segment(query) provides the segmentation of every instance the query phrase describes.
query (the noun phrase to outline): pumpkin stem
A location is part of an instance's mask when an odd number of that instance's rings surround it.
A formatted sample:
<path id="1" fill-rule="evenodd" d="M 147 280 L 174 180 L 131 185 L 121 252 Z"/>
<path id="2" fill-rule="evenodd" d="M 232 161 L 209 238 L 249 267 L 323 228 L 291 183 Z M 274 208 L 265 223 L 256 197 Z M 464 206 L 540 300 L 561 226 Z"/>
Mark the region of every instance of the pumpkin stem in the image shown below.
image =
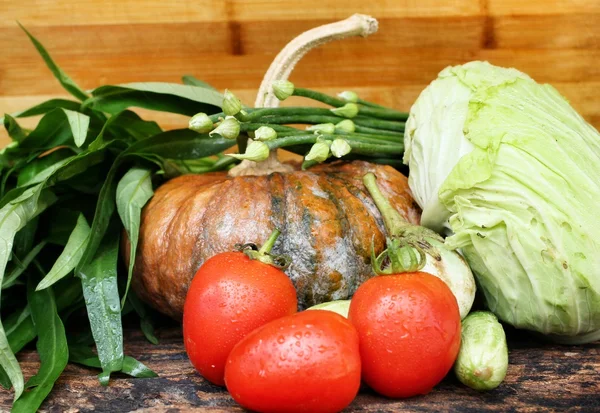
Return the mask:
<path id="1" fill-rule="evenodd" d="M 259 249 L 256 244 L 250 243 L 240 245 L 236 245 L 236 249 L 246 254 L 251 259 L 257 260 L 263 263 L 274 266 L 283 270 L 287 268 L 291 263 L 291 258 L 286 255 L 275 255 L 270 253 L 277 239 L 281 233 L 279 229 L 275 228 L 265 243 Z"/>
<path id="2" fill-rule="evenodd" d="M 264 77 L 255 101 L 255 107 L 278 107 L 279 101 L 273 93 L 272 85 L 275 80 L 287 80 L 296 65 L 304 55 L 314 48 L 333 40 L 341 39 L 351 36 L 360 36 L 365 37 L 377 31 L 378 23 L 375 18 L 360 14 L 356 14 L 344 20 L 320 26 L 307 31 L 296 37 L 284 47 L 272 62 Z M 274 172 L 292 172 L 293 166 L 286 164 L 282 164 L 277 157 L 277 150 L 272 150 L 267 160 L 259 163 L 247 160 L 242 161 L 239 165 L 229 171 L 230 176 L 251 175 L 267 175 Z"/>
<path id="3" fill-rule="evenodd" d="M 376 274 L 393 274 L 418 271 L 426 264 L 426 254 L 438 259 L 439 253 L 425 238 L 434 238 L 443 241 L 439 235 L 426 228 L 409 223 L 398 213 L 383 194 L 376 182 L 376 176 L 372 173 L 368 173 L 363 178 L 363 182 L 383 217 L 388 235 L 386 242 L 387 249 L 377 256 L 372 245 L 371 257 L 373 269 Z"/>

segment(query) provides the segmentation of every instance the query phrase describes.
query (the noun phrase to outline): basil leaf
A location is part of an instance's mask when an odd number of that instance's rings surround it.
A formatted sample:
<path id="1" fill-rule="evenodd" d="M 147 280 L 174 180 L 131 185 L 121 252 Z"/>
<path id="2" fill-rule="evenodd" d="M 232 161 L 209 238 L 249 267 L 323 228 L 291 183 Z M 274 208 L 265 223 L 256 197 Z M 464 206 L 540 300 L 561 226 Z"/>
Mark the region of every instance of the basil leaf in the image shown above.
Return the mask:
<path id="1" fill-rule="evenodd" d="M 96 110 L 114 114 L 131 107 L 139 107 L 154 110 L 181 114 L 191 116 L 199 112 L 204 112 L 208 114 L 220 113 L 223 97 L 221 93 L 202 87 L 169 83 L 153 82 L 147 83 L 134 83 L 111 86 L 113 85 L 102 86 L 92 91 L 92 97 L 83 102 L 83 106 Z"/>
<path id="2" fill-rule="evenodd" d="M 73 230 L 62 253 L 55 262 L 51 269 L 37 286 L 36 291 L 47 288 L 60 280 L 70 273 L 77 265 L 81 259 L 86 249 L 90 233 L 90 228 L 83 214 L 80 214 Z"/>
<path id="3" fill-rule="evenodd" d="M 8 134 L 13 141 L 21 141 L 26 138 L 26 134 L 20 126 L 15 119 L 8 114 L 4 114 L 3 123 L 6 130 Z"/>
<path id="4" fill-rule="evenodd" d="M 212 90 L 216 91 L 218 90 L 208 83 L 198 79 L 191 75 L 184 75 L 183 77 L 182 75 L 182 80 L 183 84 L 188 85 L 206 88 Z"/>
<path id="5" fill-rule="evenodd" d="M 15 234 L 31 220 L 50 205 L 56 201 L 55 195 L 51 192 L 43 188 L 44 184 L 40 184 L 27 189 L 19 196 L 0 209 L 0 285 L 3 281 L 6 266 L 12 249 Z M 12 384 L 15 390 L 15 400 L 22 394 L 24 387 L 24 382 L 22 372 L 18 363 L 9 345 L 2 323 L 0 321 L 0 364 L 9 377 Z"/>
<path id="6" fill-rule="evenodd" d="M 19 23 L 18 23 L 21 28 L 27 35 L 55 77 L 65 89 L 75 97 L 81 100 L 84 100 L 89 96 L 56 64 L 42 44 L 34 37 Z"/>
<path id="7" fill-rule="evenodd" d="M 46 241 L 42 241 L 33 248 L 31 250 L 25 257 L 22 261 L 17 258 L 13 251 L 13 260 L 17 262 L 15 262 L 15 266 L 9 274 L 4 279 L 2 285 L 2 290 L 6 289 L 14 285 L 19 276 L 25 271 L 29 265 L 36 257 L 46 244 Z"/>
<path id="8" fill-rule="evenodd" d="M 47 150 L 58 146 L 70 144 L 72 142 L 78 147 L 82 145 L 85 141 L 87 136 L 90 120 L 89 116 L 76 112 L 61 108 L 57 108 L 45 114 L 40 121 L 34 130 L 30 132 L 28 136 L 19 143 L 19 149 L 23 150 L 38 149 Z"/>
<path id="9" fill-rule="evenodd" d="M 152 171 L 144 168 L 133 167 L 122 177 L 118 184 L 116 198 L 117 210 L 129 238 L 130 252 L 127 281 L 121 304 L 123 308 L 128 293 L 134 266 L 140 226 L 140 222 L 141 210 L 147 202 L 153 195 L 152 183 L 151 179 Z"/>
<path id="10" fill-rule="evenodd" d="M 31 276 L 28 283 L 27 296 L 33 322 L 38 337 L 37 350 L 40 357 L 40 367 L 37 374 L 28 381 L 27 386 L 34 389 L 24 393 L 13 405 L 12 412 L 29 412 L 36 411 L 52 389 L 56 381 L 68 363 L 69 355 L 65 331 L 63 324 L 58 314 L 54 295 L 51 288 L 43 291 L 34 291 L 34 284 Z"/>
<path id="11" fill-rule="evenodd" d="M 123 335 L 121 319 L 120 304 L 117 282 L 117 265 L 119 244 L 118 227 L 114 225 L 109 236 L 104 237 L 97 251 L 95 251 L 89 262 L 85 262 L 85 254 L 80 263 L 81 267 L 75 273 L 80 277 L 92 332 L 97 348 L 103 371 L 106 375 L 111 372 L 121 370 L 123 363 Z M 89 243 L 86 252 L 90 251 Z"/>

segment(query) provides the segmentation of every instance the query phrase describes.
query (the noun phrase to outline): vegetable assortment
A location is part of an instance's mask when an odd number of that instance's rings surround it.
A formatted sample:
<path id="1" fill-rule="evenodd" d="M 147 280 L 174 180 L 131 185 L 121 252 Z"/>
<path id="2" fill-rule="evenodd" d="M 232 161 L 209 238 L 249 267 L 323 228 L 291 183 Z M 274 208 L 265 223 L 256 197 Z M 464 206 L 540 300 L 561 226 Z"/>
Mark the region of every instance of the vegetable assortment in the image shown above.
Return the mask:
<path id="1" fill-rule="evenodd" d="M 123 351 L 122 317 L 136 317 L 147 340 L 156 344 L 150 306 L 183 322 L 185 347 L 193 365 L 208 381 L 225 386 L 243 407 L 263 412 L 280 411 L 337 412 L 352 402 L 362 382 L 387 397 L 408 397 L 429 392 L 452 368 L 460 381 L 476 390 L 492 390 L 504 380 L 508 363 L 506 337 L 498 319 L 569 343 L 598 340 L 598 279 L 595 275 L 597 173 L 599 136 L 552 87 L 537 84 L 524 73 L 477 62 L 443 70 L 406 114 L 365 100 L 349 90 L 333 96 L 295 86 L 287 79 L 295 64 L 312 46 L 351 35 L 368 35 L 377 29 L 377 21 L 367 16 L 357 16 L 303 33 L 282 50 L 265 76 L 253 107 L 246 106 L 230 90 L 222 93 L 192 76 L 183 76 L 183 84 L 141 83 L 106 85 L 86 92 L 58 67 L 38 40 L 25 31 L 53 74 L 74 99 L 53 99 L 2 119 L 13 142 L 0 152 L 0 305 L 0 384 L 15 391 L 14 412 L 36 411 L 69 361 L 101 370 L 97 380 L 107 386 L 114 371 L 141 378 L 157 375 Z M 131 110 L 136 107 L 190 116 L 189 123 L 169 132 Z M 14 354 L 34 341 L 41 361 L 38 373 L 26 382 Z M 469 313 L 475 297 L 474 273 L 490 311 Z M 297 96 L 314 100 L 318 107 L 278 107 L 279 102 Z M 276 156 L 281 148 L 303 156 L 302 163 L 281 163 Z M 33 131 L 20 127 L 19 117 L 42 116 Z"/>

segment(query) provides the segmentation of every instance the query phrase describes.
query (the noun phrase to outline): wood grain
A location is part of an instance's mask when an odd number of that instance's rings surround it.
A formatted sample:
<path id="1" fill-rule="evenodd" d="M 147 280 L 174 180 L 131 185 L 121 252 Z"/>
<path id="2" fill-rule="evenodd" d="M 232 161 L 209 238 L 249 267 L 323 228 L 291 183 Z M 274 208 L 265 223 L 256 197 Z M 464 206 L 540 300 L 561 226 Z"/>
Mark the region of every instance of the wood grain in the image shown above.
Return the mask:
<path id="1" fill-rule="evenodd" d="M 14 112 L 51 96 L 65 95 L 14 21 L 19 20 L 41 39 L 60 65 L 84 88 L 137 81 L 178 82 L 181 75 L 191 73 L 221 89 L 229 88 L 242 94 L 247 102 L 251 102 L 266 69 L 280 48 L 303 30 L 359 12 L 373 15 L 380 20 L 380 31 L 367 39 L 350 39 L 330 44 L 312 52 L 300 63 L 292 79 L 298 85 L 332 91 L 355 89 L 381 103 L 407 110 L 420 91 L 446 66 L 478 59 L 523 70 L 539 81 L 553 83 L 594 126 L 600 127 L 600 99 L 596 99 L 600 74 L 600 2 L 593 0 L 524 1 L 520 0 L 390 0 L 366 2 L 362 0 L 310 0 L 299 2 L 275 0 L 178 1 L 174 0 L 24 0 L 0 1 L 0 112 Z M 156 118 L 170 128 L 172 116 L 159 114 Z M 9 142 L 5 132 L 0 131 L 0 146 Z"/>
<path id="2" fill-rule="evenodd" d="M 549 411 L 600 412 L 600 343 L 578 346 L 561 346 L 533 341 L 530 337 L 511 329 L 509 333 L 510 363 L 506 378 L 499 388 L 489 392 L 477 392 L 462 385 L 451 374 L 428 395 L 402 400 L 392 400 L 379 397 L 366 387 L 362 388 L 360 394 L 344 412 L 422 412 L 426 411 L 447 412 L 545 412 Z M 188 360 L 183 348 L 181 333 L 178 327 L 164 327 L 157 332 L 161 343 L 157 346 L 150 345 L 136 330 L 126 330 L 126 353 L 137 358 L 159 374 L 159 378 L 145 379 L 113 378 L 109 387 L 100 387 L 94 370 L 73 365 L 69 365 L 55 386 L 52 394 L 42 406 L 42 412 L 111 412 L 147 411 L 168 413 L 195 411 L 226 412 L 245 412 L 232 399 L 225 390 L 207 382 L 195 372 Z M 38 365 L 37 355 L 32 351 L 23 351 L 19 357 L 26 378 L 34 374 Z M 0 389 L 0 410 L 9 408 L 12 394 Z"/>

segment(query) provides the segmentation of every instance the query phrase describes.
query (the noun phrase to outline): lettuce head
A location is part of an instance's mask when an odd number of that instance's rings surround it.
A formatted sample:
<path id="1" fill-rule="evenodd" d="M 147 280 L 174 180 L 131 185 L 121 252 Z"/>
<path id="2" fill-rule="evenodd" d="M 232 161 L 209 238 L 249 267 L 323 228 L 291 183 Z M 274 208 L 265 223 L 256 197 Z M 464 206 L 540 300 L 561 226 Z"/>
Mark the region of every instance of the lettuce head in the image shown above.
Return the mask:
<path id="1" fill-rule="evenodd" d="M 410 168 L 409 183 L 415 199 L 423 209 L 421 224 L 447 234 L 446 242 L 450 247 L 460 249 L 473 270 L 488 307 L 502 320 L 517 327 L 537 331 L 565 343 L 583 343 L 600 339 L 600 134 L 578 114 L 552 86 L 538 83 L 522 72 L 477 61 L 445 69 L 421 94 L 411 109 L 405 132 L 405 162 Z"/>

